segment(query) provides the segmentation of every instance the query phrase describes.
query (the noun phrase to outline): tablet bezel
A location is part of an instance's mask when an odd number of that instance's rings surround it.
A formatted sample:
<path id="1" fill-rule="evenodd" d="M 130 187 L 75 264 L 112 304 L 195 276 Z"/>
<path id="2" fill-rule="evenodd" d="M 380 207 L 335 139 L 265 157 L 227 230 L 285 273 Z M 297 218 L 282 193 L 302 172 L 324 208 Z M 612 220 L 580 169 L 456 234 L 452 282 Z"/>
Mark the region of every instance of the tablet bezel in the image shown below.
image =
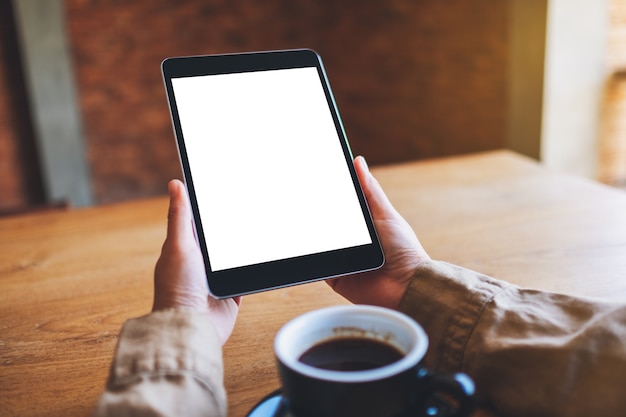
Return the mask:
<path id="1" fill-rule="evenodd" d="M 218 298 L 226 298 L 335 277 L 380 268 L 384 262 L 384 257 L 368 207 L 353 164 L 353 158 L 339 114 L 321 59 L 317 53 L 308 49 L 299 49 L 232 54 L 177 57 L 164 59 L 161 66 L 181 165 L 191 204 L 198 242 L 203 256 L 210 294 Z M 371 240 L 370 244 L 228 269 L 216 271 L 212 270 L 203 227 L 181 126 L 172 83 L 173 78 L 286 69 L 316 67 L 337 134 Z"/>

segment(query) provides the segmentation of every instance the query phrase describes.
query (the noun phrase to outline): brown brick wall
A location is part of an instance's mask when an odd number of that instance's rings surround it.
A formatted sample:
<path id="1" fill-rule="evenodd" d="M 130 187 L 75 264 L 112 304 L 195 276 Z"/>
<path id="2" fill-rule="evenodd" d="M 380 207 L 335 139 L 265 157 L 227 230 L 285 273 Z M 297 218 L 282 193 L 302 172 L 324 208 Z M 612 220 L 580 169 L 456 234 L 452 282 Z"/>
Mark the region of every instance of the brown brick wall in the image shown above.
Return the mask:
<path id="1" fill-rule="evenodd" d="M 0 213 L 22 209 L 23 207 L 40 205 L 44 202 L 43 190 L 40 178 L 35 151 L 33 134 L 29 120 L 28 109 L 25 93 L 25 84 L 22 75 L 17 42 L 14 35 L 15 27 L 12 18 L 11 2 L 5 1 L 0 1 Z"/>
<path id="2" fill-rule="evenodd" d="M 160 61 L 167 56 L 306 47 L 313 48 L 322 55 L 354 153 L 364 154 L 372 164 L 469 152 L 503 147 L 505 139 L 507 48 L 507 3 L 488 0 L 363 0 L 341 1 L 281 0 L 254 1 L 160 0 L 66 0 L 66 16 L 96 202 L 103 203 L 163 193 L 167 179 L 179 175 L 178 161 L 159 69 Z"/>

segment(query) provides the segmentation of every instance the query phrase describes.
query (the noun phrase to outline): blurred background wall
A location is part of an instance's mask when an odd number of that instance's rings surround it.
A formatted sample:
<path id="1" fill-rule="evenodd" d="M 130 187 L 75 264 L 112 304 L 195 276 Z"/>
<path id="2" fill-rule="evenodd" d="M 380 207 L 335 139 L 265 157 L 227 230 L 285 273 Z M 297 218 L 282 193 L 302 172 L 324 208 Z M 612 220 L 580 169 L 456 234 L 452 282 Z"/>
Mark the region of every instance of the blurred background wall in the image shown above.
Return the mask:
<path id="1" fill-rule="evenodd" d="M 50 198 L 33 109 L 33 96 L 24 57 L 24 17 L 20 15 L 21 1 L 57 3 L 73 82 L 86 170 L 85 174 L 93 205 L 163 194 L 168 180 L 181 175 L 159 67 L 163 57 L 305 47 L 317 50 L 322 56 L 354 154 L 364 154 L 372 165 L 466 153 L 509 147 L 515 149 L 528 138 L 532 149 L 526 153 L 540 159 L 537 149 L 541 133 L 542 80 L 548 0 L 356 0 L 330 1 L 294 0 L 238 1 L 196 0 L 18 0 L 0 2 L 0 211 L 46 204 L 64 197 Z M 511 113 L 516 106 L 512 86 L 527 92 L 526 107 L 530 107 L 531 117 L 512 118 Z M 511 130 L 519 132 L 522 127 L 529 129 L 516 144 L 511 141 Z M 29 12 L 37 22 L 50 17 L 37 15 L 36 7 Z M 519 45 L 523 45 L 531 60 L 525 59 Z M 46 39 L 33 41 L 38 49 Z"/>
<path id="2" fill-rule="evenodd" d="M 312 1 L 308 0 L 228 1 L 182 0 L 93 1 L 67 0 L 63 2 L 70 55 L 76 84 L 94 200 L 97 204 L 164 193 L 167 180 L 179 175 L 179 166 L 159 66 L 162 59 L 169 56 L 306 47 L 317 50 L 323 58 L 354 153 L 365 154 L 372 165 L 498 148 L 504 146 L 505 114 L 507 15 L 506 2 L 483 0 Z M 24 105 L 24 91 L 20 91 L 16 39 L 10 37 L 11 10 L 2 10 L 4 58 L 1 63 L 0 112 L 5 115 L 0 125 L 3 164 L 0 176 L 3 206 L 26 204 L 40 196 L 30 190 L 35 180 L 28 177 L 36 165 L 26 143 L 28 109 Z"/>

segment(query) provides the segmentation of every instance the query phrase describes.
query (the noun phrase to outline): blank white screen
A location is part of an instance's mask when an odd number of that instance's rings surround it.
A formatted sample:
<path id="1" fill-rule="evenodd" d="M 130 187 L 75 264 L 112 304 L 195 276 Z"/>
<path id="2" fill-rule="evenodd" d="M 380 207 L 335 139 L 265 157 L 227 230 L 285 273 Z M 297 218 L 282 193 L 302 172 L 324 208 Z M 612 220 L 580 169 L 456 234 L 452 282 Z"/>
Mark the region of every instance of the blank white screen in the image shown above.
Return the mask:
<path id="1" fill-rule="evenodd" d="M 172 83 L 212 270 L 216 271 L 371 243 L 371 239 L 364 219 L 316 68 L 298 68 L 257 72 L 177 78 Z"/>

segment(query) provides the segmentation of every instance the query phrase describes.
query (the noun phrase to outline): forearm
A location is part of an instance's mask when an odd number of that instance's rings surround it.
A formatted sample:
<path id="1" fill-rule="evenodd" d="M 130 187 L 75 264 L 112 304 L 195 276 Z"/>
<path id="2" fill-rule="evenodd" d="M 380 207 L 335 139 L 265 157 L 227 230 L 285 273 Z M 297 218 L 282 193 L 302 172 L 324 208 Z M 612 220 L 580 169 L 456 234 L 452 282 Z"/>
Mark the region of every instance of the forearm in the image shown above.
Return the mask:
<path id="1" fill-rule="evenodd" d="M 226 416 L 226 399 L 223 383 L 223 370 L 220 344 L 214 328 L 206 315 L 189 310 L 173 309 L 156 312 L 140 318 L 127 321 L 122 329 L 106 388 L 97 405 L 94 416 L 121 416 L 125 415 L 142 416 Z"/>
<path id="2" fill-rule="evenodd" d="M 431 340 L 427 361 L 428 366 L 442 370 L 466 372 L 475 379 L 478 398 L 489 402 L 502 416 L 590 416 L 615 415 L 616 411 L 626 407 L 626 397 L 622 394 L 626 381 L 626 310 L 624 306 L 586 299 L 522 289 L 459 267 L 434 261 L 417 271 L 400 307 L 424 326 Z"/>

